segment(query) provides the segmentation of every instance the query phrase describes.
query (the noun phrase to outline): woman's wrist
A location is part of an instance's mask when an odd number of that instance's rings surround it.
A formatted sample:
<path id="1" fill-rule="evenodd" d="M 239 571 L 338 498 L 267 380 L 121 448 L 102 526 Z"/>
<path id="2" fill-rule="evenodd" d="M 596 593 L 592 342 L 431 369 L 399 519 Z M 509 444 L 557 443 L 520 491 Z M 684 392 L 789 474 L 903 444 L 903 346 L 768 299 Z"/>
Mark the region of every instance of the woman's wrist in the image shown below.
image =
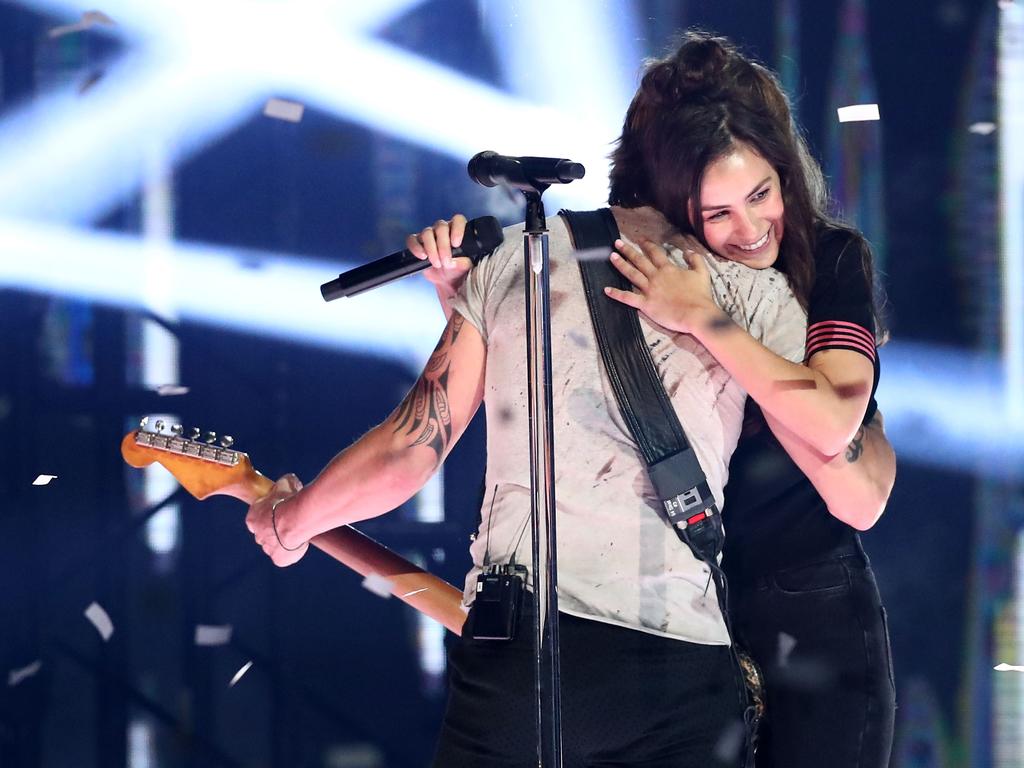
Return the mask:
<path id="1" fill-rule="evenodd" d="M 715 333 L 733 325 L 732 319 L 712 301 L 706 302 L 708 303 L 690 307 L 680 324 L 684 326 L 681 330 L 690 333 L 699 341 L 703 342 L 708 333 Z"/>

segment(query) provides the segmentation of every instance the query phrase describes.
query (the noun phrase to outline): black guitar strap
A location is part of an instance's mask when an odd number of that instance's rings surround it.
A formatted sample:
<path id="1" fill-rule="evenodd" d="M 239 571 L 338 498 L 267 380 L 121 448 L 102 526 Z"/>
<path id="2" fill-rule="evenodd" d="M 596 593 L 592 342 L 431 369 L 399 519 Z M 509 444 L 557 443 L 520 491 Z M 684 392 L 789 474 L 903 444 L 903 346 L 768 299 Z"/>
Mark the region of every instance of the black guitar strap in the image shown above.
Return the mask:
<path id="1" fill-rule="evenodd" d="M 605 285 L 628 290 L 632 286 L 606 259 L 578 261 L 583 285 L 600 352 L 621 413 L 644 458 L 653 485 L 663 505 L 663 516 L 700 560 L 717 560 L 724 542 L 721 516 L 702 469 L 662 383 L 643 335 L 637 311 L 604 295 Z M 619 232 L 611 211 L 607 208 L 588 212 L 560 211 L 570 228 L 577 251 L 607 246 L 611 250 Z"/>

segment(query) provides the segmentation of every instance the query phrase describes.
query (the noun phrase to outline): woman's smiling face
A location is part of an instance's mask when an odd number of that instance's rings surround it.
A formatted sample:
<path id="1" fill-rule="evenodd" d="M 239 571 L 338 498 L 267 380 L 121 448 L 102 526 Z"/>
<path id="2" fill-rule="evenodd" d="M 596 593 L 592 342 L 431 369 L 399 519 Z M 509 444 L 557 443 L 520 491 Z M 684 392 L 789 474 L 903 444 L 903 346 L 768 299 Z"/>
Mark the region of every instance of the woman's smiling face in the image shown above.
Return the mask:
<path id="1" fill-rule="evenodd" d="M 779 176 L 773 167 L 747 144 L 737 142 L 733 151 L 710 164 L 703 176 L 700 211 L 695 212 L 702 218 L 705 239 L 713 251 L 722 257 L 758 269 L 772 266 L 778 257 L 780 244 L 784 233 L 784 207 Z"/>

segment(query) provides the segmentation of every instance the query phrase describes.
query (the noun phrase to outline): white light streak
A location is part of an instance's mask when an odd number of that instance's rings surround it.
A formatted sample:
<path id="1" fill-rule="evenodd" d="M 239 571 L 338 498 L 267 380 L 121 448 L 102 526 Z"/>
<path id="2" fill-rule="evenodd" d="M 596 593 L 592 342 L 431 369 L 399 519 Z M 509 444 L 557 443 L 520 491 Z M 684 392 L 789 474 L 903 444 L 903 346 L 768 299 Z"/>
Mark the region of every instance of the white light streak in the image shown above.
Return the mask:
<path id="1" fill-rule="evenodd" d="M 429 356 L 444 327 L 431 287 L 422 278 L 412 277 L 352 298 L 325 303 L 319 293 L 319 285 L 334 277 L 322 262 L 240 249 L 235 250 L 177 243 L 169 266 L 173 275 L 164 291 L 165 308 L 179 318 L 253 333 L 374 355 L 407 363 L 416 373 Z M 8 256 L 0 267 L 0 286 L 63 295 L 133 309 L 148 309 L 146 298 L 139 289 L 146 279 L 144 246 L 138 239 L 102 232 L 83 233 L 76 230 L 0 220 L 0 251 Z"/>

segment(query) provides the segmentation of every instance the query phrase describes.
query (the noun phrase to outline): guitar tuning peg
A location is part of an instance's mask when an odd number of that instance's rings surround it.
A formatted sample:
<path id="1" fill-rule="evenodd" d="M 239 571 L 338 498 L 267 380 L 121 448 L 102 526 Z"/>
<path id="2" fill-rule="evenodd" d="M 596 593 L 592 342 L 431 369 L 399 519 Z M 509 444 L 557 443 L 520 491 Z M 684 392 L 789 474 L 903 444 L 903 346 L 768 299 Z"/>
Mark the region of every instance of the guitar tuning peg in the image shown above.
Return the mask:
<path id="1" fill-rule="evenodd" d="M 181 424 L 175 424 L 170 427 L 171 431 L 175 436 L 180 437 L 182 436 L 184 429 Z"/>
<path id="2" fill-rule="evenodd" d="M 201 430 L 197 427 L 192 427 L 190 433 L 190 439 L 197 442 L 201 435 Z"/>
<path id="3" fill-rule="evenodd" d="M 155 430 L 158 434 L 162 432 L 165 424 L 163 420 L 157 420 L 155 423 Z"/>
<path id="4" fill-rule="evenodd" d="M 226 436 L 221 437 L 220 442 L 221 447 L 225 448 L 229 448 L 233 445 L 234 441 L 233 437 L 229 435 L 224 435 Z"/>
<path id="5" fill-rule="evenodd" d="M 149 420 L 148 416 L 142 418 L 139 424 L 139 428 L 140 430 L 144 430 L 148 424 Z"/>
<path id="6" fill-rule="evenodd" d="M 205 442 L 212 445 L 216 440 L 216 433 L 212 431 L 208 431 L 206 437 Z"/>

